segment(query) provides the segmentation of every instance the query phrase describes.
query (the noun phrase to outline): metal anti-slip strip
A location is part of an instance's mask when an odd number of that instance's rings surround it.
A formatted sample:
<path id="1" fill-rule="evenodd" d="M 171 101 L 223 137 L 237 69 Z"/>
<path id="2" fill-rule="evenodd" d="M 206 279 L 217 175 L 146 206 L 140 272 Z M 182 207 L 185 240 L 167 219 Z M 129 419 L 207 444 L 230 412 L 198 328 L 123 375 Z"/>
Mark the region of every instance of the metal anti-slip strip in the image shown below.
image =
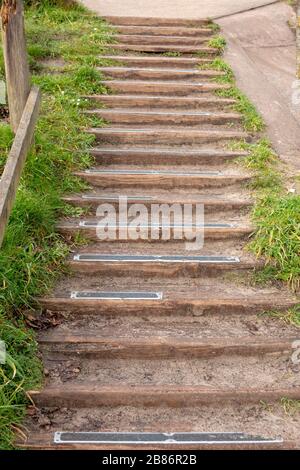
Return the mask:
<path id="1" fill-rule="evenodd" d="M 141 111 L 122 109 L 114 110 L 106 109 L 102 110 L 103 109 L 100 110 L 104 115 L 106 111 L 110 114 L 115 114 L 120 115 L 118 114 L 133 115 L 155 115 L 170 116 L 168 115 L 175 116 L 214 116 L 219 115 L 218 113 L 206 112 L 182 112 L 184 113 L 176 112 L 168 112 L 156 111 L 158 112 L 152 111 Z M 226 114 L 224 113 L 219 113 L 222 114 Z M 92 111 L 90 112 L 94 112 L 96 111 Z"/>
<path id="2" fill-rule="evenodd" d="M 206 150 L 198 150 L 184 149 L 186 150 L 175 149 L 157 148 L 159 149 L 153 148 L 139 148 L 141 149 L 133 148 L 120 149 L 118 148 L 105 148 L 97 147 L 92 149 L 92 151 L 97 151 L 103 153 L 142 153 L 155 154 L 155 153 L 159 154 L 163 153 L 172 155 L 173 154 L 179 154 L 183 156 L 190 155 L 201 155 L 210 156 L 211 154 L 216 155 L 221 155 L 226 154 L 226 151 Z"/>
<path id="3" fill-rule="evenodd" d="M 197 256 L 163 255 L 124 255 L 116 254 L 118 255 L 104 254 L 91 254 L 88 253 L 84 254 L 78 254 L 73 257 L 74 261 L 80 261 L 87 262 L 85 261 L 100 262 L 147 262 L 151 263 L 155 262 L 162 263 L 188 263 L 192 262 L 205 263 L 239 263 L 240 261 L 239 257 L 221 256 Z"/>
<path id="4" fill-rule="evenodd" d="M 87 292 L 73 291 L 70 295 L 70 299 L 91 300 L 160 300 L 164 297 L 162 292 L 112 292 L 114 291 L 108 292 Z"/>
<path id="5" fill-rule="evenodd" d="M 56 432 L 54 435 L 54 443 L 59 444 L 69 443 L 84 444 L 168 444 L 172 443 L 179 444 L 226 444 L 230 445 L 235 444 L 255 444 L 278 443 L 282 443 L 284 439 L 280 438 L 270 439 L 259 436 L 254 436 L 242 433 L 197 433 L 193 432 L 189 433 L 163 433 L 123 432 Z"/>
<path id="6" fill-rule="evenodd" d="M 85 170 L 85 174 L 104 174 L 127 175 L 156 175 L 187 176 L 195 176 L 199 175 L 204 176 L 220 176 L 223 174 L 218 171 L 213 171 L 191 172 L 183 172 L 164 170 L 104 170 L 92 169 Z"/>
<path id="7" fill-rule="evenodd" d="M 198 73 L 197 69 L 189 69 L 159 68 L 151 68 L 123 67 L 113 67 L 113 70 L 118 70 L 125 71 L 129 70 L 129 71 L 133 70 L 134 71 L 147 71 L 155 72 L 160 71 L 158 72 L 183 73 L 188 73 L 192 75 L 201 75 L 201 71 L 202 72 L 206 70 L 200 71 L 200 69 Z M 103 72 L 107 72 L 106 67 L 98 67 L 97 69 L 102 70 Z M 111 69 L 111 66 L 107 68 Z"/>
<path id="8" fill-rule="evenodd" d="M 82 195 L 81 197 L 82 199 L 91 200 L 98 200 L 98 199 L 110 201 L 119 201 L 123 197 L 124 199 L 125 197 L 128 202 L 135 201 L 152 201 L 154 198 L 151 196 L 121 196 L 123 195 L 118 196 L 108 195 L 109 196 L 95 195 Z"/>
<path id="9" fill-rule="evenodd" d="M 235 224 L 221 224 L 223 223 L 215 224 L 211 223 L 205 224 L 184 224 L 184 226 L 179 224 L 173 224 L 165 225 L 155 223 L 151 224 L 144 225 L 143 224 L 139 225 L 139 228 L 149 228 L 147 229 L 156 228 L 160 228 L 171 229 L 175 228 L 182 229 L 197 229 L 195 228 L 203 229 L 212 228 L 216 229 L 229 228 L 233 228 L 238 226 Z M 80 221 L 79 224 L 80 227 L 95 228 L 108 225 L 106 221 L 102 222 L 101 220 L 98 222 Z M 122 224 L 118 225 L 109 225 L 109 228 L 114 229 L 119 229 L 130 228 L 130 225 L 125 225 Z"/>

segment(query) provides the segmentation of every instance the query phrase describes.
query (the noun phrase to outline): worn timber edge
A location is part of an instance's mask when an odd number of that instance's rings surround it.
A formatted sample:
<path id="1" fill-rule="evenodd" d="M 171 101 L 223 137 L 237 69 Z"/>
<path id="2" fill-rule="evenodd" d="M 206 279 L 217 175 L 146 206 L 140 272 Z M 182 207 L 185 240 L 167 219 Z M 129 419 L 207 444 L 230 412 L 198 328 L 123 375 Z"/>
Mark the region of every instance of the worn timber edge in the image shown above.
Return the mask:
<path id="1" fill-rule="evenodd" d="M 7 160 L 0 182 L 0 246 L 1 246 L 8 221 L 15 199 L 22 171 L 25 164 L 26 158 L 31 146 L 33 138 L 35 126 L 37 120 L 41 98 L 40 91 L 38 87 L 33 86 L 29 94 L 17 131 L 10 151 Z"/>

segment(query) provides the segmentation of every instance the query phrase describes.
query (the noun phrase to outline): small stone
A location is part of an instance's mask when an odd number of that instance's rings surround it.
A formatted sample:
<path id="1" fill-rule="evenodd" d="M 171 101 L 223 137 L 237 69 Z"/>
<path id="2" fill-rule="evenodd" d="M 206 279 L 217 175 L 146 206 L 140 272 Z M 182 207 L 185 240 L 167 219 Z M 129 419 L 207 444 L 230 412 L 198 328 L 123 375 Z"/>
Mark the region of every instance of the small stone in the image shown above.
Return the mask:
<path id="1" fill-rule="evenodd" d="M 46 416 L 42 415 L 43 416 L 40 416 L 38 420 L 38 424 L 43 427 L 51 425 L 51 423 L 50 419 Z"/>

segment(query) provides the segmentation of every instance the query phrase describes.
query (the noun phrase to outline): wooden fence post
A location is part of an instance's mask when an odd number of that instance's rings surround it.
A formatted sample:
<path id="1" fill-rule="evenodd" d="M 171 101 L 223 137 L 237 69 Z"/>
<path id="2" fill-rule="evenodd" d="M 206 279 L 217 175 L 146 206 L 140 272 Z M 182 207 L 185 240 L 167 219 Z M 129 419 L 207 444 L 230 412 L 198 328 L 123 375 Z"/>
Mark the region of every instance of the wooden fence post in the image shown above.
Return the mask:
<path id="1" fill-rule="evenodd" d="M 16 132 L 30 91 L 30 77 L 26 46 L 24 22 L 23 0 L 3 0 L 1 11 L 2 35 L 6 80 L 7 91 L 11 125 L 14 132 Z"/>

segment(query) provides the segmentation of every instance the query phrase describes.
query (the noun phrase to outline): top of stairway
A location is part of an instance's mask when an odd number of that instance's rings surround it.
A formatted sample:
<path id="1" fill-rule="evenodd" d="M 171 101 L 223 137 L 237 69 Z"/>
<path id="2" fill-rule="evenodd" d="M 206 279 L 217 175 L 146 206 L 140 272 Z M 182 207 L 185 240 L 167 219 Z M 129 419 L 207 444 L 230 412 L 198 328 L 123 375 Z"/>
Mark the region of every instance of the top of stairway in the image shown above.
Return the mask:
<path id="1" fill-rule="evenodd" d="M 118 0 L 80 0 L 84 5 L 102 16 L 106 16 L 107 19 L 112 22 L 116 20 L 128 22 L 123 24 L 135 24 L 128 21 L 141 21 L 145 15 L 147 20 L 172 21 L 179 21 L 180 25 L 185 24 L 185 21 L 190 22 L 201 21 L 199 14 L 203 18 L 217 18 L 223 16 L 232 15 L 243 11 L 247 11 L 258 7 L 275 3 L 275 0 L 229 0 L 216 2 L 215 0 L 190 0 L 186 3 L 181 0 L 153 0 L 150 2 L 146 0 L 124 0 L 121 2 Z"/>

